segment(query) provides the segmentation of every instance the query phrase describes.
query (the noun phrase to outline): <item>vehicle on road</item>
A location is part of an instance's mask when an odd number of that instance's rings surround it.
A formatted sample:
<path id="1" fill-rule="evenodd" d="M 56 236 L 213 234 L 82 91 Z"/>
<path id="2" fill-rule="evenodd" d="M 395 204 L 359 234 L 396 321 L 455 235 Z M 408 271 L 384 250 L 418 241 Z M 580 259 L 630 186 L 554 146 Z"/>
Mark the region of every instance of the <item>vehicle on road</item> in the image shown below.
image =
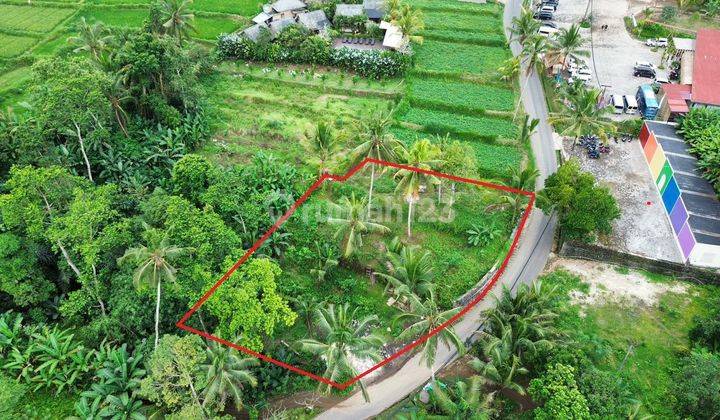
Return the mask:
<path id="1" fill-rule="evenodd" d="M 634 69 L 633 75 L 636 77 L 652 78 L 653 79 L 656 77 L 656 73 L 654 68 L 643 64 L 641 65 L 635 64 Z"/>
<path id="2" fill-rule="evenodd" d="M 559 32 L 559 29 L 551 27 L 551 26 L 544 25 L 539 28 L 538 33 L 538 34 L 546 37 L 554 34 Z"/>
<path id="3" fill-rule="evenodd" d="M 638 110 L 638 103 L 635 97 L 631 95 L 623 95 L 625 106 L 625 112 L 628 114 L 635 114 Z"/>
<path id="4" fill-rule="evenodd" d="M 655 47 L 667 47 L 668 45 L 668 39 L 666 38 L 658 38 L 656 39 L 650 39 L 646 40 L 646 46 Z"/>
<path id="5" fill-rule="evenodd" d="M 644 84 L 639 87 L 635 97 L 637 101 L 639 110 L 644 119 L 649 120 L 655 119 L 659 108 L 657 99 L 654 90 L 650 84 Z"/>
<path id="6" fill-rule="evenodd" d="M 538 11 L 532 16 L 536 19 L 545 21 L 546 20 L 552 20 L 554 16 L 552 12 L 550 11 Z"/>
<path id="7" fill-rule="evenodd" d="M 622 95 L 614 94 L 613 93 L 612 98 L 613 110 L 615 114 L 623 114 L 625 111 L 625 102 Z"/>

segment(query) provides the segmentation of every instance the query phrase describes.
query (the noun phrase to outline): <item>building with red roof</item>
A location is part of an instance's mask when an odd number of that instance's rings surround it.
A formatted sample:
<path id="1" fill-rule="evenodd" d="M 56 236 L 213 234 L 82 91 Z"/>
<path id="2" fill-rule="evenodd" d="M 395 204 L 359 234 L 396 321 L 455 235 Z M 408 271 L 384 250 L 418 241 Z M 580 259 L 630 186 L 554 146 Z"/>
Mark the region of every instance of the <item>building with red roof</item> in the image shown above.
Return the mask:
<path id="1" fill-rule="evenodd" d="M 693 104 L 700 105 L 720 106 L 720 30 L 706 29 L 700 29 L 697 34 L 694 58 L 692 85 L 692 100 Z"/>

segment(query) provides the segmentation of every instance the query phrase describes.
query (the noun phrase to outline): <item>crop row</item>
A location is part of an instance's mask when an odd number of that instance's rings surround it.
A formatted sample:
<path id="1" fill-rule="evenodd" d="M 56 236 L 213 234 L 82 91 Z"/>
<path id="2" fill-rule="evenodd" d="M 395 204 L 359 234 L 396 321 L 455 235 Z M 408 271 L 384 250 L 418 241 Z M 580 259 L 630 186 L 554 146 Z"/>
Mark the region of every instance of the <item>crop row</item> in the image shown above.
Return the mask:
<path id="1" fill-rule="evenodd" d="M 5 28 L 13 30 L 29 31 L 34 32 L 48 32 L 69 16 L 75 13 L 75 9 L 69 8 L 56 8 L 41 6 L 32 6 L 4 4 L 0 4 L 0 28 Z"/>
<path id="2" fill-rule="evenodd" d="M 502 33 L 502 26 L 499 20 L 496 16 L 451 13 L 441 12 L 433 12 L 424 14 L 425 27 L 431 29 L 440 29 L 463 30 L 475 32 Z"/>
<path id="3" fill-rule="evenodd" d="M 23 53 L 34 45 L 38 41 L 36 38 L 24 36 L 19 36 L 0 33 L 0 58 L 9 58 L 17 56 Z"/>
<path id="4" fill-rule="evenodd" d="M 256 0 L 195 0 L 189 4 L 189 9 L 195 11 L 213 12 L 220 13 L 235 14 L 245 16 L 253 16 L 260 12 L 259 2 Z M 89 0 L 85 3 L 90 4 L 114 6 L 136 6 L 149 5 L 154 0 Z"/>
<path id="5" fill-rule="evenodd" d="M 401 120 L 421 126 L 427 131 L 442 134 L 448 133 L 455 134 L 468 138 L 475 138 L 489 141 L 493 141 L 499 138 L 512 139 L 516 138 L 517 128 L 511 121 L 504 119 L 481 116 L 471 116 L 431 109 L 411 107 L 405 114 L 401 116 Z"/>
<path id="6" fill-rule="evenodd" d="M 510 89 L 459 81 L 446 80 L 424 77 L 413 77 L 408 80 L 409 88 L 409 95 L 411 102 L 420 101 L 429 104 L 439 105 L 448 108 L 456 108 L 461 111 L 470 112 L 482 112 L 486 110 L 509 111 L 514 110 L 516 97 L 514 92 Z"/>
<path id="7" fill-rule="evenodd" d="M 474 32 L 463 30 L 439 29 L 428 29 L 421 32 L 421 35 L 425 38 L 431 40 L 443 41 L 457 43 L 471 44 L 488 46 L 503 47 L 506 45 L 506 39 L 504 35 L 500 33 Z"/>
<path id="8" fill-rule="evenodd" d="M 505 48 L 484 46 L 469 46 L 465 44 L 453 43 L 432 40 L 428 40 L 416 50 L 416 65 L 417 69 L 452 74 L 461 74 L 466 73 L 483 76 L 483 75 L 496 74 L 498 69 L 509 56 L 508 52 Z"/>
<path id="9" fill-rule="evenodd" d="M 462 2 L 457 1 L 453 2 L 440 0 L 408 0 L 408 3 L 414 7 L 428 11 L 443 11 L 459 13 L 470 13 L 492 15 L 499 16 L 500 11 L 496 4 L 482 4 Z"/>

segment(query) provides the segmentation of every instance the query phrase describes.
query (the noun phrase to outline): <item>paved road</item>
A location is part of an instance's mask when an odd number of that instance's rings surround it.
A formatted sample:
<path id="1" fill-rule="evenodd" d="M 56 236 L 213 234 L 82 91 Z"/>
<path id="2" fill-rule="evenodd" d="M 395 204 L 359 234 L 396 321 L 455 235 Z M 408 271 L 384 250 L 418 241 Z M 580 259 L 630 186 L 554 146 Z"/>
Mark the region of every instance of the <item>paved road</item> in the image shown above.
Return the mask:
<path id="1" fill-rule="evenodd" d="M 522 282 L 530 282 L 537 277 L 544 267 L 552 248 L 555 221 L 535 209 L 529 218 L 516 252 L 490 295 L 476 306 L 454 325 L 455 330 L 464 340 L 471 340 L 482 323 L 481 312 L 493 304 L 492 295 L 499 293 L 502 289 L 501 284 L 513 287 Z M 420 360 L 420 355 L 412 358 L 395 374 L 368 387 L 371 403 L 365 403 L 361 393 L 357 393 L 319 415 L 317 419 L 364 419 L 378 415 L 398 402 L 427 382 L 431 376 L 431 371 Z M 541 186 L 547 176 L 555 171 L 557 167 L 551 129 L 547 122 L 547 107 L 539 78 L 535 73 L 528 78 L 523 77 L 522 85 L 523 89 L 522 96 L 525 112 L 541 121 L 537 131 L 532 140 L 532 147 L 541 176 L 537 185 Z M 438 370 L 455 359 L 458 355 L 448 348 L 440 346 L 434 368 Z M 505 26 L 508 27 L 513 16 L 518 16 L 520 8 L 520 0 L 510 0 L 505 9 Z M 512 45 L 513 54 L 517 54 L 520 50 L 519 45 Z"/>

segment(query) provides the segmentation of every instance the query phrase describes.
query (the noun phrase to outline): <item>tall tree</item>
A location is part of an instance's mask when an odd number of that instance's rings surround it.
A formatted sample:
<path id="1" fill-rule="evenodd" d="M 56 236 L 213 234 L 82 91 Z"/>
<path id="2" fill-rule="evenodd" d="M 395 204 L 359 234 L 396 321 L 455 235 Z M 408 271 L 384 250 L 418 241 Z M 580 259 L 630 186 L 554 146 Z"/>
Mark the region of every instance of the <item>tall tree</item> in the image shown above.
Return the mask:
<path id="1" fill-rule="evenodd" d="M 607 141 L 608 135 L 615 130 L 615 126 L 609 118 L 611 112 L 611 106 L 600 107 L 601 92 L 596 89 L 582 89 L 571 96 L 567 97 L 559 112 L 551 113 L 549 120 L 550 123 L 557 126 L 560 130 L 560 135 L 573 137 L 573 148 L 579 137 L 584 135 L 597 134 L 603 141 Z"/>
<path id="2" fill-rule="evenodd" d="M 392 22 L 398 27 L 404 36 L 408 39 L 418 43 L 423 43 L 423 37 L 416 35 L 425 28 L 422 11 L 412 8 L 410 5 L 402 4 L 397 12 L 396 16 Z"/>
<path id="3" fill-rule="evenodd" d="M 559 32 L 556 36 L 553 41 L 552 49 L 563 58 L 563 67 L 565 67 L 569 58 L 577 59 L 580 57 L 586 57 L 590 55 L 589 51 L 585 49 L 586 40 L 582 36 L 580 32 L 580 26 L 576 24 L 572 24 L 569 28 L 561 28 Z"/>
<path id="4" fill-rule="evenodd" d="M 319 334 L 319 339 L 302 339 L 297 342 L 301 350 L 320 356 L 324 359 L 326 366 L 323 376 L 333 381 L 337 381 L 344 377 L 353 377 L 359 375 L 351 360 L 355 358 L 364 359 L 368 358 L 378 362 L 381 358 L 378 349 L 383 344 L 383 340 L 375 334 L 366 334 L 378 317 L 374 315 L 357 319 L 358 308 L 351 310 L 348 303 L 338 307 L 330 303 L 327 307 L 317 309 L 315 316 L 315 326 Z M 369 396 L 362 379 L 359 383 L 365 400 L 369 402 Z M 326 391 L 330 391 L 330 385 L 320 384 Z"/>
<path id="5" fill-rule="evenodd" d="M 537 35 L 541 23 L 533 17 L 533 12 L 523 6 L 519 17 L 514 17 L 512 21 L 511 36 L 511 40 L 519 42 L 523 47 L 525 45 L 527 40 Z"/>
<path id="6" fill-rule="evenodd" d="M 356 165 L 366 158 L 371 158 L 379 160 L 393 162 L 397 160 L 397 150 L 403 146 L 402 142 L 387 131 L 392 123 L 392 119 L 390 115 L 386 115 L 378 114 L 366 120 L 363 120 L 359 129 L 359 133 L 360 144 L 353 149 L 350 154 L 351 160 L 351 165 Z M 376 164 L 371 163 L 371 176 L 367 203 L 368 211 L 371 211 L 374 181 L 376 172 Z"/>
<path id="7" fill-rule="evenodd" d="M 447 390 L 438 382 L 434 382 L 430 391 L 431 403 L 435 411 L 439 411 L 445 418 L 456 420 L 472 419 L 473 420 L 489 420 L 493 414 L 495 414 L 494 410 L 490 407 L 494 398 L 494 393 L 489 393 L 483 396 L 483 388 L 485 384 L 485 380 L 479 376 L 472 376 L 466 380 L 458 380 L 453 387 Z"/>
<path id="8" fill-rule="evenodd" d="M 542 59 L 550 49 L 550 45 L 548 41 L 544 36 L 539 35 L 535 35 L 526 39 L 520 54 L 522 61 L 526 67 L 526 74 L 531 74 L 538 66 L 541 63 Z"/>
<path id="9" fill-rule="evenodd" d="M 431 290 L 426 299 L 422 300 L 415 295 L 410 295 L 410 308 L 395 318 L 394 322 L 401 324 L 405 328 L 397 339 L 404 340 L 414 339 L 428 334 L 437 329 L 460 311 L 461 307 L 442 311 L 438 306 L 434 292 Z M 422 358 L 432 373 L 432 380 L 435 381 L 435 371 L 434 367 L 439 343 L 442 343 L 448 347 L 454 347 L 460 355 L 465 352 L 465 346 L 451 324 L 424 341 L 422 349 Z"/>
<path id="10" fill-rule="evenodd" d="M 340 157 L 341 142 L 345 134 L 338 130 L 331 124 L 324 121 L 318 121 L 312 129 L 307 131 L 301 141 L 303 146 L 309 154 L 307 158 L 312 165 L 317 167 L 320 175 L 330 172 Z"/>
<path id="11" fill-rule="evenodd" d="M 96 62 L 102 61 L 100 57 L 114 43 L 114 37 L 106 27 L 101 22 L 97 22 L 90 24 L 86 21 L 85 17 L 81 17 L 77 28 L 78 34 L 68 38 L 68 42 L 77 47 L 72 50 L 76 53 L 83 52 L 89 52 Z"/>
<path id="12" fill-rule="evenodd" d="M 395 173 L 394 178 L 399 181 L 395 191 L 402 192 L 404 199 L 408 203 L 407 232 L 408 237 L 412 236 L 411 226 L 413 206 L 419 201 L 420 189 L 422 185 L 432 184 L 436 185 L 440 182 L 436 176 L 408 169 L 400 169 Z M 422 139 L 414 142 L 410 148 L 401 150 L 400 161 L 409 166 L 424 170 L 429 170 L 442 164 L 442 160 L 439 159 L 440 150 L 437 146 L 432 144 L 429 139 Z"/>
<path id="13" fill-rule="evenodd" d="M 399 297 L 409 297 L 415 294 L 421 296 L 429 296 L 432 290 L 435 286 L 433 282 L 435 275 L 432 257 L 429 251 L 422 250 L 418 247 L 404 246 L 397 255 L 391 252 L 387 254 L 391 268 L 389 274 L 381 273 L 375 274 L 387 280 L 388 284 L 386 290 L 391 286 L 394 290 L 394 294 Z"/>
<path id="14" fill-rule="evenodd" d="M 391 230 L 385 226 L 368 221 L 368 208 L 365 201 L 356 198 L 354 192 L 350 197 L 344 196 L 341 199 L 339 204 L 332 204 L 332 208 L 340 213 L 339 217 L 328 217 L 327 222 L 331 225 L 336 226 L 335 238 L 343 237 L 341 248 L 343 252 L 343 258 L 349 258 L 362 244 L 362 236 L 368 233 L 385 233 Z"/>
<path id="15" fill-rule="evenodd" d="M 241 358 L 238 351 L 228 346 L 222 345 L 214 341 L 210 341 L 206 350 L 206 362 L 199 367 L 206 373 L 207 384 L 203 392 L 204 399 L 203 406 L 217 402 L 220 410 L 224 410 L 228 397 L 234 401 L 236 410 L 240 410 L 243 404 L 242 391 L 246 384 L 253 387 L 257 386 L 257 378 L 249 368 L 254 367 L 260 364 L 258 359 L 253 357 Z"/>
<path id="16" fill-rule="evenodd" d="M 193 0 L 162 0 L 162 27 L 166 33 L 177 38 L 179 42 L 190 38 L 190 32 L 197 32 L 195 28 L 191 22 L 194 20 L 194 14 L 188 9 Z"/>
<path id="17" fill-rule="evenodd" d="M 133 277 L 133 283 L 138 290 L 147 287 L 156 289 L 155 330 L 155 348 L 157 348 L 159 339 L 159 330 L 160 308 L 162 281 L 176 282 L 176 270 L 171 264 L 174 259 L 191 251 L 191 248 L 183 248 L 170 244 L 166 233 L 161 236 L 158 232 L 147 228 L 146 237 L 148 244 L 126 250 L 125 254 L 117 260 L 119 265 L 131 263 L 136 265 Z"/>

